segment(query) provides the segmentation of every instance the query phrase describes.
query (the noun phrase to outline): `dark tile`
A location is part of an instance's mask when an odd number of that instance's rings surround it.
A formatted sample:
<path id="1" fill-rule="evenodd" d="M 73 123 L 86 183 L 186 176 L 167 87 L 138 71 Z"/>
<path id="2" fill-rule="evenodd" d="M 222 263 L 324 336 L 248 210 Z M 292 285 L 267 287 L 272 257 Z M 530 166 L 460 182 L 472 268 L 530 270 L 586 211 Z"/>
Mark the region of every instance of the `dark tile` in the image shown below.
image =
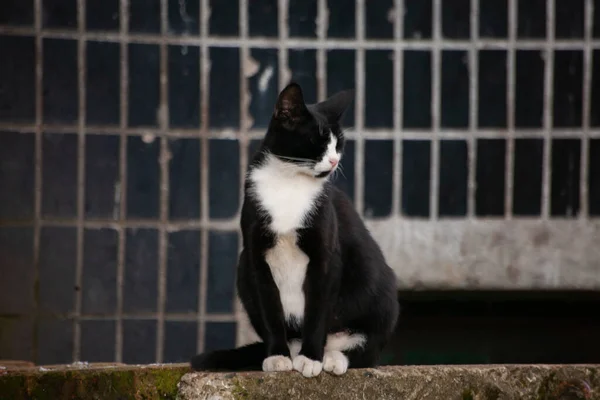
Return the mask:
<path id="1" fill-rule="evenodd" d="M 593 50 L 593 62 L 591 74 L 592 74 L 591 88 L 590 111 L 590 125 L 595 127 L 600 126 L 600 50 Z"/>
<path id="2" fill-rule="evenodd" d="M 127 313 L 148 312 L 155 311 L 157 307 L 158 287 L 158 231 L 153 229 L 127 229 L 126 241 L 125 265 L 123 291 L 123 311 Z"/>
<path id="3" fill-rule="evenodd" d="M 34 209 L 34 179 L 35 172 L 34 159 L 34 135 L 29 133 L 0 132 L 0 219 L 15 220 L 29 220 L 33 217 Z"/>
<path id="4" fill-rule="evenodd" d="M 44 48 L 43 67 L 44 74 L 52 79 L 43 79 L 43 117 L 45 122 L 54 123 L 71 123 L 77 121 L 78 115 L 78 77 L 77 54 L 77 42 L 73 40 L 51 39 L 44 39 L 43 44 Z"/>
<path id="5" fill-rule="evenodd" d="M 393 52 L 385 50 L 367 50 L 365 56 L 365 73 L 366 77 L 365 90 L 365 126 L 371 128 L 393 127 L 394 87 L 393 56 Z"/>
<path id="6" fill-rule="evenodd" d="M 235 347 L 236 343 L 236 331 L 237 327 L 235 322 L 206 322 L 205 339 L 205 351 L 209 351 L 223 349 L 227 349 Z"/>
<path id="7" fill-rule="evenodd" d="M 584 0 L 555 0 L 555 36 L 557 39 L 572 38 L 583 38 L 584 32 Z"/>
<path id="8" fill-rule="evenodd" d="M 502 50 L 483 50 L 479 52 L 478 113 L 478 126 L 484 128 L 503 128 L 507 126 L 507 88 L 506 51 Z"/>
<path id="9" fill-rule="evenodd" d="M 506 141 L 503 139 L 478 139 L 476 156 L 477 160 L 476 167 L 476 175 L 475 212 L 477 216 L 503 216 L 505 209 L 504 203 L 505 191 Z"/>
<path id="10" fill-rule="evenodd" d="M 430 128 L 431 126 L 431 54 L 427 51 L 417 51 L 409 50 L 404 52 L 403 91 L 403 128 Z"/>
<path id="11" fill-rule="evenodd" d="M 38 280 L 39 290 L 39 300 L 42 310 L 53 313 L 66 313 L 74 311 L 75 288 L 77 245 L 77 233 L 75 227 L 42 227 L 40 237 L 39 274 Z"/>
<path id="12" fill-rule="evenodd" d="M 4 62 L 0 62 L 0 75 L 2 78 L 0 81 L 0 121 L 17 122 L 34 122 L 35 118 L 35 50 L 33 37 L 20 37 L 2 36 L 0 39 L 0 54 L 2 54 Z"/>
<path id="13" fill-rule="evenodd" d="M 355 181 L 355 141 L 346 139 L 345 146 L 342 157 L 339 170 L 335 177 L 335 182 L 336 186 L 346 193 L 352 201 L 354 201 Z"/>
<path id="14" fill-rule="evenodd" d="M 600 139 L 591 139 L 589 142 L 589 161 L 588 184 L 588 198 L 589 216 L 600 216 Z"/>
<path id="15" fill-rule="evenodd" d="M 467 143 L 463 140 L 441 140 L 440 145 L 439 188 L 438 197 L 438 206 L 439 216 L 462 216 L 466 215 L 467 207 L 467 190 L 468 170 Z"/>
<path id="16" fill-rule="evenodd" d="M 593 0 L 593 7 L 594 11 L 593 16 L 593 30 L 592 34 L 594 38 L 600 38 L 600 0 Z"/>
<path id="17" fill-rule="evenodd" d="M 239 33 L 239 0 L 209 0 L 209 6 L 211 11 L 209 23 L 209 29 L 210 35 L 227 36 L 237 36 Z"/>
<path id="18" fill-rule="evenodd" d="M 508 0 L 496 0 L 494 1 L 481 1 L 479 7 L 479 36 L 485 38 L 506 38 L 508 35 Z"/>
<path id="19" fill-rule="evenodd" d="M 355 88 L 355 50 L 327 50 L 327 96 L 331 96 L 339 91 L 348 89 Z M 354 100 L 341 120 L 343 127 L 354 127 L 355 105 Z"/>
<path id="20" fill-rule="evenodd" d="M 33 25 L 34 21 L 34 0 L 5 0 L 0 3 L 0 24 L 7 25 Z"/>
<path id="21" fill-rule="evenodd" d="M 227 232 L 211 231 L 209 234 L 208 274 L 207 291 L 207 304 L 206 309 L 208 313 L 234 313 L 235 281 L 238 251 L 238 232 Z"/>
<path id="22" fill-rule="evenodd" d="M 197 0 L 193 1 L 168 0 L 168 29 L 170 33 L 190 35 L 195 35 L 199 33 L 200 1 Z"/>
<path id="23" fill-rule="evenodd" d="M 581 154 L 581 139 L 552 139 L 551 176 L 551 199 L 550 212 L 552 216 L 578 217 L 580 204 L 580 176 Z"/>
<path id="24" fill-rule="evenodd" d="M 278 9 L 277 2 L 270 0 L 253 0 L 248 3 L 249 35 L 252 36 L 258 36 L 273 37 L 278 36 Z"/>
<path id="25" fill-rule="evenodd" d="M 271 119 L 275 102 L 278 96 L 278 83 L 279 79 L 278 66 L 278 51 L 275 49 L 251 49 L 251 56 L 258 64 L 259 68 L 256 74 L 248 79 L 248 86 L 251 96 L 249 110 L 251 116 L 254 122 L 253 128 L 267 128 Z"/>
<path id="26" fill-rule="evenodd" d="M 555 51 L 554 58 L 553 109 L 553 121 L 554 127 L 576 127 L 581 126 L 582 122 L 583 64 L 583 51 Z"/>
<path id="27" fill-rule="evenodd" d="M 73 361 L 73 320 L 58 319 L 42 318 L 39 322 L 37 329 L 37 344 L 38 358 L 37 363 L 42 365 L 61 364 L 69 363 Z"/>
<path id="28" fill-rule="evenodd" d="M 117 231 L 110 229 L 86 229 L 84 232 L 84 247 L 82 281 L 82 309 L 84 313 L 114 313 L 116 309 L 117 264 L 118 244 Z"/>
<path id="29" fill-rule="evenodd" d="M 120 114 L 120 49 L 118 43 L 111 43 L 87 41 L 86 64 L 86 122 L 89 124 L 111 124 L 115 125 L 119 124 Z"/>
<path id="30" fill-rule="evenodd" d="M 88 218 L 104 218 L 117 220 L 120 216 L 120 208 L 115 201 L 115 196 L 119 195 L 121 188 L 121 184 L 119 174 L 120 137 L 115 135 L 87 135 L 85 141 L 85 151 L 86 155 L 85 170 L 85 216 Z"/>
<path id="31" fill-rule="evenodd" d="M 210 218 L 230 218 L 236 215 L 239 205 L 240 176 L 239 161 L 239 148 L 237 140 L 227 140 L 211 139 L 209 142 L 209 215 Z"/>
<path id="32" fill-rule="evenodd" d="M 403 37 L 406 39 L 427 39 L 432 37 L 432 0 L 405 0 L 404 11 L 404 28 Z"/>
<path id="33" fill-rule="evenodd" d="M 198 309 L 198 299 L 200 272 L 200 248 L 201 236 L 199 231 L 177 231 L 168 233 L 168 251 L 166 301 L 165 309 L 169 312 L 196 312 Z"/>
<path id="34" fill-rule="evenodd" d="M 129 136 L 127 140 L 127 218 L 158 218 L 159 212 L 159 186 L 160 182 L 159 159 L 158 161 L 160 148 L 159 139 L 155 138 L 152 142 L 148 143 L 142 138 L 133 136 Z"/>
<path id="35" fill-rule="evenodd" d="M 405 216 L 414 217 L 429 217 L 430 213 L 430 190 L 431 168 L 430 162 L 431 156 L 431 144 L 429 140 L 403 140 L 402 151 L 402 211 Z"/>
<path id="36" fill-rule="evenodd" d="M 365 145 L 364 178 L 364 213 L 366 217 L 385 217 L 390 215 L 392 208 L 393 175 L 394 155 L 394 148 L 392 140 L 366 140 Z"/>
<path id="37" fill-rule="evenodd" d="M 154 126 L 158 125 L 159 90 L 159 47 L 156 45 L 138 44 L 129 44 L 128 48 L 129 56 L 129 73 L 128 126 Z"/>
<path id="38" fill-rule="evenodd" d="M 470 0 L 443 0 L 441 9 L 442 23 L 442 35 L 447 38 L 458 39 L 470 38 Z"/>
<path id="39" fill-rule="evenodd" d="M 353 38 L 356 36 L 355 19 L 355 0 L 327 0 L 327 7 L 329 14 L 327 36 L 330 38 Z"/>
<path id="40" fill-rule="evenodd" d="M 85 320 L 81 322 L 81 350 L 80 357 L 82 361 L 91 362 L 115 362 L 115 332 L 116 328 L 115 321 L 107 320 Z"/>
<path id="41" fill-rule="evenodd" d="M 288 53 L 288 62 L 292 75 L 290 80 L 297 82 L 302 87 L 304 98 L 307 103 L 312 103 L 317 101 L 317 88 L 316 65 L 316 50 L 311 49 L 309 50 L 290 50 Z"/>
<path id="42" fill-rule="evenodd" d="M 469 79 L 468 56 L 466 51 L 442 51 L 441 104 L 441 126 L 448 128 L 465 128 L 469 126 Z"/>
<path id="43" fill-rule="evenodd" d="M 288 16 L 288 27 L 289 37 L 316 37 L 317 0 L 289 0 Z"/>
<path id="44" fill-rule="evenodd" d="M 546 34 L 546 17 L 547 13 L 546 6 L 547 0 L 519 0 L 517 9 L 518 22 L 517 25 L 517 36 L 520 38 L 545 38 Z"/>
<path id="45" fill-rule="evenodd" d="M 539 216 L 541 212 L 542 178 L 543 156 L 544 151 L 542 139 L 515 139 L 514 162 L 513 199 L 513 214 L 520 216 Z"/>
<path id="46" fill-rule="evenodd" d="M 34 361 L 34 324 L 33 317 L 29 316 L 21 316 L 16 318 L 10 317 L 4 318 L 0 316 L 0 334 L 2 339 L 0 341 L 0 353 L 5 360 L 21 360 Z"/>
<path id="47" fill-rule="evenodd" d="M 366 14 L 365 16 L 366 38 L 389 39 L 393 38 L 394 32 L 394 22 L 393 15 L 394 4 L 393 0 L 379 0 L 377 1 L 366 2 L 365 9 Z"/>
<path id="48" fill-rule="evenodd" d="M 102 1 L 86 1 L 86 30 L 91 31 L 115 31 L 119 30 L 120 24 L 119 0 L 106 0 Z"/>
<path id="49" fill-rule="evenodd" d="M 177 322 L 167 321 L 165 324 L 165 334 L 163 360 L 167 363 L 187 363 L 193 355 L 195 355 L 197 351 L 197 336 L 198 328 L 196 322 Z"/>
<path id="50" fill-rule="evenodd" d="M 199 47 L 191 46 L 169 46 L 168 61 L 169 59 L 168 72 L 169 92 L 168 96 L 169 108 L 169 122 L 171 127 L 179 127 L 192 128 L 200 126 L 200 58 Z"/>
<path id="51" fill-rule="evenodd" d="M 0 314 L 26 314 L 33 312 L 34 302 L 34 275 L 33 252 L 33 228 L 22 228 L 0 227 L 0 259 L 2 262 L 3 277 L 0 281 Z M 10 270 L 10 274 L 5 272 Z"/>
<path id="52" fill-rule="evenodd" d="M 515 123 L 517 127 L 528 128 L 542 127 L 543 122 L 544 62 L 541 51 L 525 50 L 516 50 L 516 79 L 515 102 L 514 106 L 515 112 Z"/>
<path id="53" fill-rule="evenodd" d="M 75 134 L 52 134 L 44 133 L 42 140 L 42 150 L 43 154 L 42 161 L 42 215 L 46 217 L 75 217 L 77 213 L 77 169 L 78 147 L 78 136 Z"/>
<path id="54" fill-rule="evenodd" d="M 131 32 L 142 33 L 160 33 L 160 0 L 129 0 L 129 11 L 130 16 L 129 21 L 129 29 Z"/>
<path id="55" fill-rule="evenodd" d="M 174 139 L 169 141 L 169 149 L 171 156 L 169 167 L 169 214 L 171 219 L 199 219 L 201 203 L 200 194 L 200 182 L 201 178 L 200 169 L 200 148 L 201 144 L 199 139 Z"/>
<path id="56" fill-rule="evenodd" d="M 52 1 L 42 1 L 42 24 L 44 28 L 77 28 L 77 0 L 54 0 Z"/>
<path id="57" fill-rule="evenodd" d="M 154 320 L 125 320 L 123 323 L 123 362 L 129 364 L 148 364 L 156 361 L 156 350 L 157 322 Z"/>
<path id="58" fill-rule="evenodd" d="M 210 48 L 210 60 L 211 64 L 210 77 L 209 103 L 210 126 L 219 128 L 228 127 L 237 128 L 239 126 L 240 110 L 239 112 L 240 102 L 239 84 L 240 82 L 240 65 L 239 52 L 237 48 Z"/>

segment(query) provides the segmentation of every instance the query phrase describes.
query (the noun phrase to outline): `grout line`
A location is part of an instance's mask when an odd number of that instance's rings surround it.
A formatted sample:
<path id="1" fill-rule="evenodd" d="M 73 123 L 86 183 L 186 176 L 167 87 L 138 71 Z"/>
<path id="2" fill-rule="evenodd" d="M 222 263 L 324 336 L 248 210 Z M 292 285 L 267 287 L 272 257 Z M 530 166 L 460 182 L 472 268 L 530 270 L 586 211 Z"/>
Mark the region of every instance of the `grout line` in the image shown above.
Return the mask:
<path id="1" fill-rule="evenodd" d="M 209 73 L 210 69 L 209 50 L 206 41 L 202 40 L 200 65 L 200 97 L 201 133 L 204 133 L 200 140 L 201 144 L 200 170 L 201 174 L 200 189 L 200 196 L 201 200 L 200 209 L 201 223 L 203 227 L 200 238 L 200 268 L 198 302 L 198 312 L 197 319 L 198 325 L 197 350 L 199 353 L 203 351 L 205 342 L 204 338 L 205 328 L 204 320 L 206 313 L 206 300 L 208 269 L 208 232 L 206 228 L 207 223 L 210 222 L 209 215 L 208 192 L 209 188 L 208 175 L 209 157 L 208 140 L 205 133 L 209 130 L 208 120 L 209 116 L 208 108 L 209 106 Z M 203 39 L 208 36 L 208 29 L 210 9 L 209 0 L 201 0 L 200 15 L 199 19 L 200 23 L 200 37 Z"/>
<path id="2" fill-rule="evenodd" d="M 476 185 L 477 151 L 477 143 L 475 134 L 478 126 L 478 108 L 479 68 L 479 59 L 478 50 L 474 46 L 468 51 L 469 63 L 469 117 L 469 130 L 471 134 L 467 141 L 468 149 L 468 174 L 467 197 L 467 219 L 473 219 L 476 213 Z M 479 14 L 480 4 L 479 0 L 471 0 L 470 23 L 470 35 L 472 43 L 475 43 L 479 36 Z"/>
<path id="3" fill-rule="evenodd" d="M 400 215 L 402 211 L 402 156 L 403 134 L 402 130 L 403 110 L 403 106 L 402 102 L 403 96 L 403 52 L 399 46 L 396 46 L 394 53 L 394 78 L 393 123 L 395 135 L 393 140 L 394 144 L 393 178 L 392 211 L 392 215 Z M 404 15 L 404 0 L 394 0 L 394 38 L 397 44 L 402 42 Z"/>
<path id="4" fill-rule="evenodd" d="M 441 52 L 439 44 L 441 43 L 441 0 L 433 0 L 432 27 L 433 25 L 433 39 L 434 45 L 432 51 L 432 103 L 431 107 L 432 123 L 431 156 L 430 203 L 430 220 L 434 221 L 438 220 L 438 202 L 439 180 L 440 148 L 439 138 L 440 124 L 440 101 L 441 79 Z"/>
<path id="5" fill-rule="evenodd" d="M 365 147 L 362 132 L 364 128 L 365 90 L 365 51 L 361 46 L 365 41 L 365 0 L 356 0 L 356 44 L 357 46 L 355 54 L 355 93 L 356 97 L 355 102 L 355 130 L 357 134 L 354 139 L 355 143 L 355 208 L 360 216 L 364 217 L 364 159 Z"/>
<path id="6" fill-rule="evenodd" d="M 316 73 L 317 79 L 317 101 L 322 101 L 326 99 L 327 95 L 327 71 L 326 67 L 327 61 L 327 56 L 325 48 L 320 46 L 316 51 L 316 57 L 317 69 Z M 322 42 L 326 40 L 329 18 L 329 9 L 328 11 L 326 0 L 318 0 L 318 12 L 316 21 L 317 37 L 317 41 Z"/>
<path id="7" fill-rule="evenodd" d="M 86 135 L 119 135 L 139 137 L 149 134 L 156 137 L 181 138 L 201 138 L 231 140 L 238 140 L 238 134 L 231 129 L 212 129 L 199 132 L 198 128 L 180 129 L 170 129 L 167 133 L 158 127 L 136 128 L 124 128 L 117 126 L 98 126 L 86 125 Z M 360 134 L 361 138 L 371 140 L 390 140 L 401 134 L 406 140 L 430 140 L 432 135 L 431 129 L 376 129 L 363 129 Z M 519 138 L 545 138 L 549 133 L 551 138 L 582 138 L 582 129 L 576 128 L 556 128 L 549 132 L 543 128 L 533 129 L 526 128 L 513 130 L 512 135 Z M 477 138 L 492 138 L 501 139 L 506 138 L 507 129 L 495 129 L 479 129 L 472 133 L 467 129 L 441 129 L 436 133 L 440 139 L 469 139 L 473 134 Z M 72 133 L 77 132 L 79 126 L 71 124 L 40 124 L 40 130 L 56 133 Z M 8 123 L 0 123 L 0 130 L 25 133 L 30 133 L 38 128 L 36 124 Z M 266 131 L 258 129 L 251 129 L 246 131 L 249 140 L 262 139 Z M 344 135 L 349 139 L 355 139 L 360 135 L 356 129 L 344 129 Z M 589 137 L 600 138 L 600 128 L 590 128 L 588 132 Z"/>
<path id="8" fill-rule="evenodd" d="M 127 137 L 122 130 L 120 133 L 119 174 L 118 193 L 114 194 L 119 197 L 119 203 L 114 206 L 119 208 L 118 221 L 119 221 L 118 236 L 117 277 L 117 316 L 115 326 L 115 362 L 122 362 L 123 354 L 123 292 L 124 280 L 125 258 L 126 234 L 123 224 L 126 220 L 127 206 Z M 120 54 L 121 58 L 120 71 L 120 125 L 121 129 L 126 129 L 128 122 L 128 64 L 129 66 L 127 37 L 129 17 L 129 5 L 128 0 L 120 0 Z"/>
<path id="9" fill-rule="evenodd" d="M 34 232 L 33 243 L 34 293 L 34 297 L 35 315 L 32 335 L 33 339 L 32 348 L 32 358 L 36 363 L 38 360 L 39 325 L 40 304 L 39 299 L 40 293 L 39 289 L 40 269 L 41 204 L 42 202 L 42 162 L 43 158 L 42 145 L 43 101 L 43 42 L 40 34 L 42 25 L 42 7 L 41 0 L 34 0 L 35 40 L 35 124 L 32 130 L 35 134 L 34 185 L 34 215 L 33 228 Z"/>
<path id="10" fill-rule="evenodd" d="M 222 221 L 208 221 L 204 223 L 201 221 L 178 221 L 163 223 L 159 220 L 124 220 L 120 221 L 106 220 L 84 220 L 83 225 L 85 229 L 111 229 L 115 230 L 136 229 L 160 229 L 160 225 L 164 225 L 167 232 L 183 230 L 194 230 L 207 229 L 221 231 L 227 231 L 239 229 L 239 219 L 238 217 Z M 78 223 L 77 218 L 40 218 L 39 221 L 40 226 L 47 227 L 76 227 Z M 19 226 L 31 226 L 31 221 L 5 220 L 0 220 L 0 227 Z"/>
<path id="11" fill-rule="evenodd" d="M 589 178 L 589 137 L 590 123 L 591 101 L 593 55 L 590 47 L 588 44 L 584 49 L 584 57 L 582 90 L 583 94 L 582 105 L 583 109 L 582 122 L 581 160 L 580 173 L 580 207 L 579 216 L 581 220 L 585 222 L 589 216 L 588 180 Z M 585 19 L 584 26 L 584 40 L 586 44 L 590 43 L 592 35 L 594 22 L 593 17 L 594 7 L 593 0 L 585 0 L 585 6 L 584 15 Z"/>
<path id="12" fill-rule="evenodd" d="M 82 311 L 82 288 L 84 242 L 85 198 L 85 137 L 86 107 L 86 87 L 85 83 L 86 63 L 86 42 L 80 38 L 77 43 L 78 47 L 77 53 L 78 71 L 78 147 L 77 180 L 77 237 L 76 260 L 75 284 L 80 290 L 75 291 L 75 305 L 76 317 L 74 321 L 73 356 L 73 360 L 77 361 L 80 360 L 81 348 L 81 325 L 78 317 Z M 86 4 L 85 0 L 77 0 L 77 8 L 78 30 L 81 35 L 85 31 L 85 10 Z"/>
<path id="13" fill-rule="evenodd" d="M 156 320 L 162 317 L 157 312 L 143 312 L 127 313 L 118 315 L 101 313 L 97 314 L 78 314 L 72 312 L 70 313 L 39 313 L 42 317 L 55 319 L 70 320 L 91 321 L 105 320 L 116 321 L 121 318 L 129 320 Z M 164 314 L 165 321 L 187 321 L 191 322 L 198 321 L 197 313 L 190 313 L 182 312 L 180 313 L 168 313 Z M 221 313 L 206 315 L 201 321 L 218 322 L 235 322 L 236 318 L 235 314 Z M 14 315 L 0 315 L 0 318 L 14 318 Z"/>
<path id="14" fill-rule="evenodd" d="M 421 39 L 407 39 L 398 44 L 395 40 L 369 40 L 358 43 L 351 39 L 327 39 L 321 42 L 308 38 L 293 38 L 287 39 L 283 45 L 280 39 L 255 37 L 247 39 L 247 46 L 254 48 L 264 48 L 271 49 L 283 46 L 293 49 L 336 49 L 359 50 L 369 49 L 380 50 L 393 50 L 398 46 L 402 49 L 427 50 L 441 49 L 448 50 L 468 50 L 474 46 L 478 49 L 508 49 L 511 45 L 509 40 L 489 38 L 480 39 L 473 43 L 469 40 L 461 40 L 447 39 L 437 44 L 435 40 Z M 162 43 L 193 46 L 228 47 L 239 47 L 239 38 L 212 36 L 177 35 L 173 34 L 162 36 L 158 34 L 130 33 L 123 36 L 116 32 L 85 32 L 82 39 L 88 41 L 113 42 L 117 43 L 123 40 L 129 43 L 152 44 L 158 44 Z M 51 38 L 79 40 L 77 31 L 65 29 L 42 29 L 39 34 L 44 38 Z M 35 36 L 36 32 L 34 28 L 0 25 L 0 35 L 29 36 Z M 583 50 L 587 44 L 578 39 L 562 39 L 554 41 L 551 45 L 554 49 Z M 542 39 L 519 39 L 517 49 L 544 50 L 548 47 L 548 43 Z M 600 49 L 600 39 L 595 38 L 590 41 L 589 45 L 594 49 Z M 280 4 L 288 5 L 288 0 L 278 0 Z M 280 9 L 279 14 L 287 14 L 287 6 L 285 10 Z"/>
<path id="15" fill-rule="evenodd" d="M 551 214 L 550 196 L 551 196 L 551 169 L 552 151 L 551 132 L 553 125 L 552 116 L 553 118 L 553 99 L 554 65 L 554 56 L 553 47 L 555 31 L 554 26 L 555 23 L 554 0 L 547 0 L 546 4 L 547 8 L 547 18 L 546 33 L 547 47 L 545 51 L 544 99 L 543 118 L 543 126 L 545 131 L 544 140 L 543 169 L 542 200 L 542 205 L 541 220 L 547 220 Z"/>
<path id="16" fill-rule="evenodd" d="M 515 92 L 516 58 L 515 48 L 517 27 L 517 0 L 509 0 L 508 4 L 509 20 L 508 32 L 509 46 L 506 54 L 507 58 L 506 72 L 507 74 L 507 97 L 506 101 L 507 119 L 506 143 L 505 188 L 505 218 L 509 220 L 513 219 L 513 201 L 514 179 L 515 121 Z"/>
<path id="17" fill-rule="evenodd" d="M 270 39 L 269 42 L 273 43 L 273 46 L 264 46 L 267 48 L 274 47 L 278 48 L 279 78 L 279 91 L 281 91 L 289 82 L 292 76 L 288 63 L 288 51 L 290 40 L 288 37 L 288 28 L 287 24 L 288 18 L 288 0 L 277 0 L 278 10 L 278 39 Z M 254 48 L 262 48 L 252 39 L 246 39 L 249 45 Z M 236 45 L 240 45 L 238 41 Z"/>
<path id="18" fill-rule="evenodd" d="M 165 336 L 165 320 L 167 269 L 167 233 L 165 227 L 169 220 L 169 168 L 170 154 L 167 137 L 160 137 L 160 153 L 158 162 L 160 167 L 160 213 L 158 253 L 157 321 L 156 353 L 155 357 L 156 363 L 163 363 Z M 169 128 L 168 65 L 168 48 L 166 43 L 161 42 L 159 46 L 160 56 L 160 103 L 158 113 L 158 119 L 161 130 L 167 132 Z M 167 0 L 160 0 L 161 34 L 166 35 L 168 31 L 168 9 Z"/>

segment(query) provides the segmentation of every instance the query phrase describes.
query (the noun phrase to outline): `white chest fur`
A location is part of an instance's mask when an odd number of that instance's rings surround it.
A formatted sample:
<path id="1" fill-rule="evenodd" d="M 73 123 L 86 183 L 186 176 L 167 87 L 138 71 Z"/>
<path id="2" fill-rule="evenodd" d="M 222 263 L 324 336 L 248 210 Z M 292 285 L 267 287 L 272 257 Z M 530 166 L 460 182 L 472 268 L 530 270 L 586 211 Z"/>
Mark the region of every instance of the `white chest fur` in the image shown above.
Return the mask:
<path id="1" fill-rule="evenodd" d="M 274 280 L 279 290 L 281 303 L 286 320 L 301 323 L 303 319 L 305 302 L 305 298 L 303 290 L 303 285 L 309 260 L 308 256 L 297 246 L 297 235 L 294 233 L 278 236 L 275 246 L 265 254 L 265 259 L 270 268 Z"/>

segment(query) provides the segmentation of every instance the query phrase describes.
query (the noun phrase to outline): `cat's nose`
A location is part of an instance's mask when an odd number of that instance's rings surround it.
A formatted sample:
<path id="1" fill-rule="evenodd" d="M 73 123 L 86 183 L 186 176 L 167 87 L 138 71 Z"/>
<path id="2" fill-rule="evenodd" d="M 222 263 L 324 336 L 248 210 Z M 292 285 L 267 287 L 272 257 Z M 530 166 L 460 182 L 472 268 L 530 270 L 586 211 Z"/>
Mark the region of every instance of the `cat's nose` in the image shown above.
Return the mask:
<path id="1" fill-rule="evenodd" d="M 332 168 L 336 167 L 339 161 L 335 159 L 329 159 L 329 161 L 331 165 Z"/>

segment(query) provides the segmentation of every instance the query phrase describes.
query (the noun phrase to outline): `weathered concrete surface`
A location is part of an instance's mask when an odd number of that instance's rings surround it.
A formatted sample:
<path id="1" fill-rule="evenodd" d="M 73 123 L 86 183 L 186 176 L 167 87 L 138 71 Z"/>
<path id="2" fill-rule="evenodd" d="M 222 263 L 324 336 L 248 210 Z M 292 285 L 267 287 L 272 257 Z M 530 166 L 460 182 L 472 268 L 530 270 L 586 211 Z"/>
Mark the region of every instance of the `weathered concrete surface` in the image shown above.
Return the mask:
<path id="1" fill-rule="evenodd" d="M 137 365 L 76 363 L 68 365 L 42 366 L 31 367 L 27 365 L 16 363 L 0 363 L 0 400 L 6 400 L 61 400 L 86 399 L 103 400 L 157 400 L 161 399 L 172 400 L 176 399 L 178 382 L 184 374 L 190 371 L 188 364 Z"/>
<path id="2" fill-rule="evenodd" d="M 546 365 L 526 366 L 507 365 L 503 366 L 456 366 L 386 367 L 378 369 L 352 370 L 339 378 L 323 372 L 318 378 L 306 379 L 296 372 L 276 373 L 253 373 L 221 374 L 189 373 L 184 376 L 179 385 L 179 400 L 281 399 L 294 400 L 338 399 L 342 400 L 401 399 L 426 400 L 430 399 L 451 400 L 503 400 L 514 399 L 537 400 L 559 400 L 600 399 L 600 365 L 586 366 L 550 366 Z"/>

